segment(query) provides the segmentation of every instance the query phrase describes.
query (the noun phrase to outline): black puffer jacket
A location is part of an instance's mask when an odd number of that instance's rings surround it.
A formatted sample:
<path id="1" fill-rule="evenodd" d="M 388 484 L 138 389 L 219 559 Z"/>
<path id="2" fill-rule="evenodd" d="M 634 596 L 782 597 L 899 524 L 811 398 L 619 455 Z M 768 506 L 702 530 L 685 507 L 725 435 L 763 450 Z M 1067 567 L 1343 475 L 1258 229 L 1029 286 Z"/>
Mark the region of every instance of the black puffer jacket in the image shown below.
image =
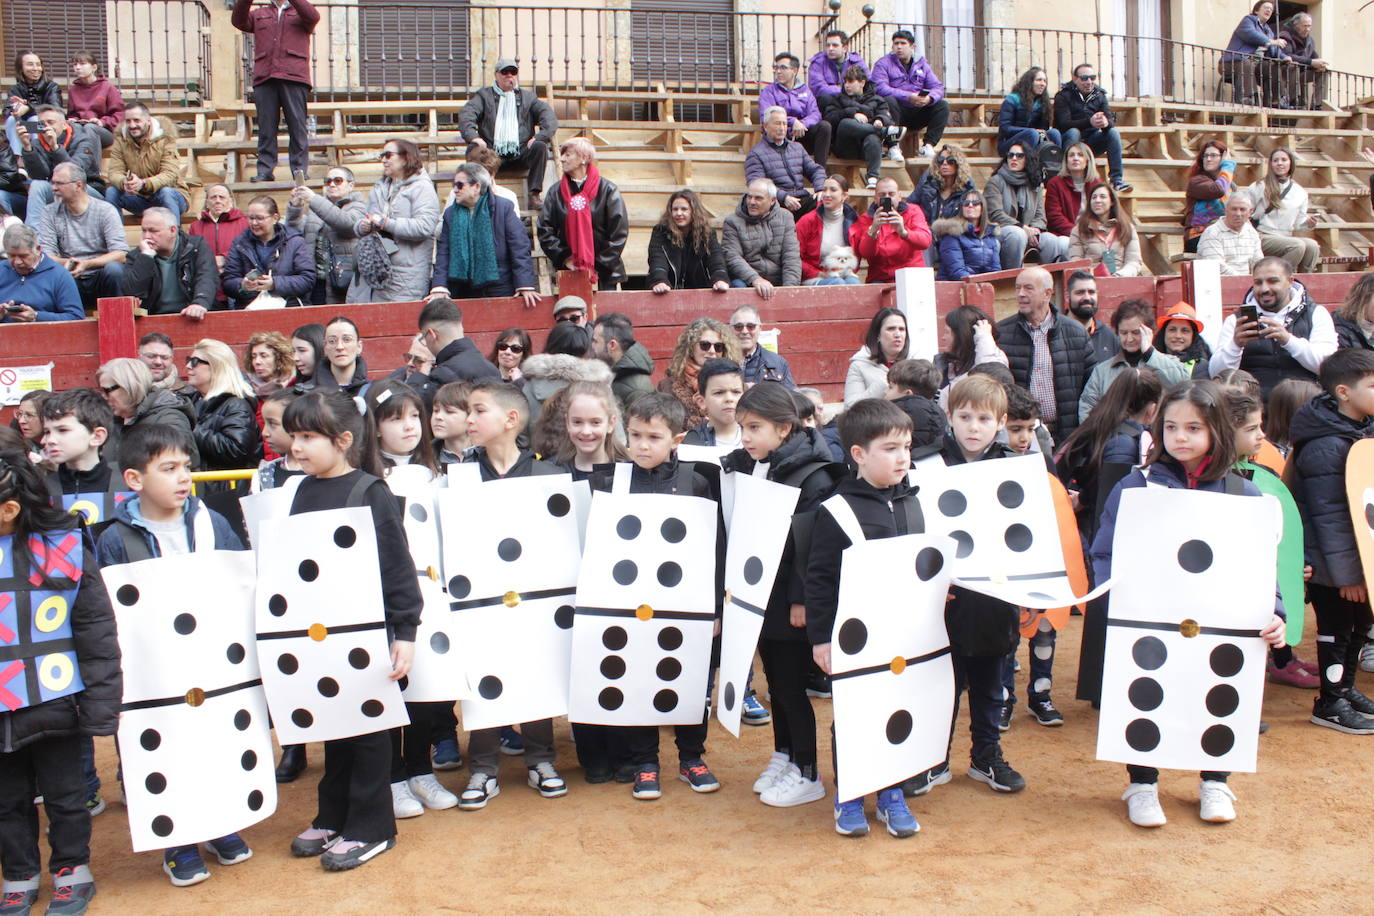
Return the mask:
<path id="1" fill-rule="evenodd" d="M 1355 322 L 1336 314 L 1333 319 L 1338 341 L 1338 348 L 1353 348 L 1369 350 L 1374 350 L 1374 345 Z"/>
<path id="2" fill-rule="evenodd" d="M 85 686 L 81 692 L 13 711 L 0 705 L 0 753 L 11 753 L 20 748 L 46 738 L 75 735 L 106 736 L 115 734 L 122 697 L 122 678 L 115 620 L 97 560 L 95 547 L 88 533 L 82 533 L 82 574 L 71 612 L 72 630 L 81 678 Z"/>
<path id="3" fill-rule="evenodd" d="M 254 404 L 250 400 L 226 393 L 207 399 L 197 399 L 195 403 L 196 423 L 193 434 L 205 470 L 224 470 L 250 468 L 262 461 L 263 451 L 259 428 L 256 421 Z"/>
<path id="4" fill-rule="evenodd" d="M 843 119 L 854 118 L 856 114 L 864 114 L 870 125 L 880 121 L 884 125 L 891 120 L 891 111 L 886 98 L 878 95 L 876 85 L 871 81 L 867 81 L 860 96 L 852 96 L 845 92 L 821 96 L 821 103 L 823 118 L 837 128 Z"/>
<path id="5" fill-rule="evenodd" d="M 26 182 L 23 175 L 19 171 L 19 163 L 7 144 L 0 143 L 0 190 L 22 193 L 26 190 Z"/>
<path id="6" fill-rule="evenodd" d="M 176 251 L 176 275 L 188 305 L 200 305 L 208 310 L 215 307 L 219 284 L 219 272 L 212 252 L 206 240 L 179 230 Z M 122 291 L 123 295 L 138 297 L 149 314 L 177 314 L 181 308 L 173 309 L 162 306 L 163 283 L 161 266 L 155 257 L 144 254 L 139 248 L 128 253 Z"/>
<path id="7" fill-rule="evenodd" d="M 912 443 L 913 450 L 942 440 L 948 428 L 946 416 L 937 403 L 927 398 L 914 394 L 895 399 L 893 403 L 900 408 L 911 418 L 913 426 Z"/>
<path id="8" fill-rule="evenodd" d="M 1086 132 L 1093 129 L 1091 119 L 1093 115 L 1100 112 L 1106 114 L 1110 124 L 1114 124 L 1116 119 L 1110 107 L 1110 102 L 1105 91 L 1099 87 L 1095 87 L 1086 97 L 1081 94 L 1074 80 L 1069 80 L 1062 85 L 1054 100 L 1053 108 L 1055 128 L 1063 133 L 1070 129 Z"/>
<path id="9" fill-rule="evenodd" d="M 1058 418 L 1052 430 L 1054 441 L 1063 443 L 1078 425 L 1078 402 L 1096 358 L 1086 330 L 1071 318 L 1060 315 L 1047 336 L 1051 353 Z M 1017 384 L 1029 390 L 1034 350 L 1028 321 L 1017 313 L 997 323 L 998 345 L 1008 358 L 1009 367 Z"/>
<path id="10" fill-rule="evenodd" d="M 648 283 L 650 287 L 664 282 L 674 289 L 709 289 L 717 282 L 730 282 L 722 250 L 715 229 L 708 229 L 707 249 L 704 253 L 689 244 L 680 245 L 674 242 L 671 231 L 661 223 L 652 230 L 648 248 Z"/>
<path id="11" fill-rule="evenodd" d="M 192 442 L 191 465 L 193 469 L 200 469 L 200 457 L 194 433 L 196 422 L 196 411 L 190 402 L 169 389 L 153 389 L 138 406 L 133 415 L 118 431 L 120 438 L 125 437 L 140 425 L 171 425 L 183 431 Z M 118 447 L 104 449 L 108 464 L 118 469 Z"/>
<path id="12" fill-rule="evenodd" d="M 1354 421 L 1339 413 L 1335 399 L 1330 394 L 1322 394 L 1300 408 L 1294 416 L 1290 428 L 1293 451 L 1288 461 L 1295 473 L 1286 475 L 1303 521 L 1306 562 L 1312 566 L 1312 583 L 1336 587 L 1360 584 L 1364 578 L 1346 492 L 1346 462 L 1351 446 L 1360 439 L 1374 435 L 1374 421 Z"/>
<path id="13" fill-rule="evenodd" d="M 629 221 L 624 201 L 616 185 L 602 176 L 591 204 L 593 237 L 596 249 L 596 266 L 599 282 L 604 285 L 623 281 L 626 276 L 622 254 L 628 239 Z M 537 235 L 541 249 L 549 259 L 554 271 L 567 269 L 572 255 L 571 249 L 566 240 L 567 207 L 562 198 L 561 182 L 545 192 L 543 206 L 537 222 Z"/>
<path id="14" fill-rule="evenodd" d="M 799 488 L 800 492 L 793 517 L 811 514 L 833 492 L 838 481 L 847 476 L 845 466 L 834 462 L 827 443 L 817 429 L 802 428 L 770 455 L 767 479 Z M 786 540 L 765 611 L 762 635 L 764 639 L 807 642 L 807 628 L 790 625 L 791 604 L 805 604 L 804 577 L 808 557 L 799 553 L 795 527 Z M 722 470 L 752 473 L 755 463 L 745 450 L 737 449 L 722 458 Z"/>

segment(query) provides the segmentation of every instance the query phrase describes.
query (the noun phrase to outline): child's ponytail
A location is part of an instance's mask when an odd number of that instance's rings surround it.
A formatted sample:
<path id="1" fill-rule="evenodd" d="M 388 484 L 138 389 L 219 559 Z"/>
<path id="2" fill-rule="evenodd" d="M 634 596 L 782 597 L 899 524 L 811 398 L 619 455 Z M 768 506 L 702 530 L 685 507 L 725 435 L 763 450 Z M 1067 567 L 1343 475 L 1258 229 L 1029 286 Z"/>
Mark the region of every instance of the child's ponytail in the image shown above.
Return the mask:
<path id="1" fill-rule="evenodd" d="M 351 466 L 378 477 L 385 476 L 379 457 L 376 431 L 372 424 L 361 415 L 354 400 L 339 389 L 316 389 L 302 394 L 288 405 L 283 414 L 283 428 L 289 433 L 308 432 L 323 436 L 333 441 L 348 433 L 353 436 L 346 457 Z"/>

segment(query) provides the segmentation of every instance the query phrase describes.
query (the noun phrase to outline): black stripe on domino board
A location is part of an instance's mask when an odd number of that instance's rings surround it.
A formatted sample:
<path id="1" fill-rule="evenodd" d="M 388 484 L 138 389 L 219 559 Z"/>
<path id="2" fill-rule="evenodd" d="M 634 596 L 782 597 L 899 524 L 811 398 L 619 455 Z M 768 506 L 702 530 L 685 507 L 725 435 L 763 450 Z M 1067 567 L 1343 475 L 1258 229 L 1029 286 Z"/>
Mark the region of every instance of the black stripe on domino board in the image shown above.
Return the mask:
<path id="1" fill-rule="evenodd" d="M 885 664 L 881 664 L 846 672 L 836 672 L 831 675 L 832 680 L 837 680 L 878 673 L 890 670 L 891 662 Z M 951 653 L 951 648 L 947 646 L 939 650 L 916 657 L 905 659 L 906 665 L 911 666 L 936 659 Z"/>
<path id="2" fill-rule="evenodd" d="M 1109 617 L 1107 622 L 1108 626 L 1115 626 L 1127 628 L 1154 630 L 1177 633 L 1179 629 L 1178 623 L 1113 619 Z M 1199 627 L 1198 634 L 1237 637 L 1259 637 L 1259 631 L 1251 629 L 1211 627 Z"/>
<path id="3" fill-rule="evenodd" d="M 679 620 L 713 620 L 716 615 L 712 612 L 702 612 L 674 611 L 654 609 L 651 619 Z M 580 606 L 575 609 L 576 615 L 615 617 L 637 617 L 637 609 L 631 608 L 616 608 L 584 607 Z"/>
<path id="4" fill-rule="evenodd" d="M 339 626 L 326 627 L 326 634 L 336 634 L 360 632 L 384 628 L 386 624 L 382 621 Z M 258 640 L 308 637 L 310 633 L 309 629 L 259 633 L 255 636 Z"/>
<path id="5" fill-rule="evenodd" d="M 504 602 L 505 596 L 504 594 L 489 597 L 450 602 L 450 610 L 455 611 L 473 609 L 498 605 Z M 523 592 L 517 592 L 521 601 L 535 600 L 544 598 L 569 596 L 575 594 L 576 587 L 569 587 Z"/>
<path id="6" fill-rule="evenodd" d="M 186 696 L 181 696 L 146 700 L 123 704 L 120 711 L 131 711 L 179 705 L 186 702 Z M 205 691 L 203 697 L 207 700 L 241 690 L 262 686 L 261 678 L 237 684 Z"/>

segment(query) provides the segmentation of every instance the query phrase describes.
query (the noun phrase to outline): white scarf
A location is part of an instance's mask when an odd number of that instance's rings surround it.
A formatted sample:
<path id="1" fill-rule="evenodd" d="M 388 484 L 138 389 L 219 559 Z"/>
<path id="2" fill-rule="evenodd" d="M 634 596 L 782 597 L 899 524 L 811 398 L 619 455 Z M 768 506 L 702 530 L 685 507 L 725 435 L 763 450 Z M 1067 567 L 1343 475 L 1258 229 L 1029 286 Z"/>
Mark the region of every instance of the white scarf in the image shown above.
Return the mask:
<path id="1" fill-rule="evenodd" d="M 499 85 L 493 84 L 494 91 L 500 100 L 494 128 L 493 148 L 496 153 L 504 158 L 513 157 L 519 153 L 519 123 L 517 113 L 518 88 L 507 92 L 502 90 Z"/>

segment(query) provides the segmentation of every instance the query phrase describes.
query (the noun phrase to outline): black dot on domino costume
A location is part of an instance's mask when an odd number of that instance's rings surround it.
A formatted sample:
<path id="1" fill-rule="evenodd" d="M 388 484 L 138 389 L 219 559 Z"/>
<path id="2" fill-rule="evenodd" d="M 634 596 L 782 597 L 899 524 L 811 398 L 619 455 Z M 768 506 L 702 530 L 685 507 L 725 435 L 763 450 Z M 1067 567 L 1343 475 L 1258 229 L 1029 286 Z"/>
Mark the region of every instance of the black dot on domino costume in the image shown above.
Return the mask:
<path id="1" fill-rule="evenodd" d="M 598 694 L 598 704 L 604 709 L 611 711 L 617 710 L 623 705 L 624 699 L 624 695 L 622 691 L 614 687 L 606 687 Z"/>
<path id="2" fill-rule="evenodd" d="M 632 540 L 638 536 L 642 529 L 642 522 L 636 515 L 626 515 L 620 519 L 616 526 L 617 535 L 624 540 Z"/>
<path id="3" fill-rule="evenodd" d="M 656 674 L 660 680 L 669 681 L 674 680 L 682 674 L 682 666 L 680 661 L 673 657 L 666 657 L 660 661 L 656 667 Z"/>
<path id="4" fill-rule="evenodd" d="M 1211 757 L 1221 757 L 1231 751 L 1235 743 L 1235 736 L 1232 729 L 1224 725 L 1214 725 L 1205 730 L 1202 735 L 1200 743 L 1203 751 Z"/>
<path id="5" fill-rule="evenodd" d="M 416 502 L 409 505 L 408 509 L 409 513 L 418 523 L 425 523 L 428 519 L 428 512 L 422 504 Z"/>
<path id="6" fill-rule="evenodd" d="M 282 674 L 289 675 L 295 674 L 299 669 L 299 663 L 295 656 L 290 654 L 283 654 L 277 658 L 277 667 Z"/>
<path id="7" fill-rule="evenodd" d="M 915 567 L 918 578 L 922 581 L 929 581 L 940 572 L 943 567 L 944 558 L 938 549 L 931 547 L 921 549 L 916 558 Z"/>
<path id="8" fill-rule="evenodd" d="M 1163 641 L 1153 636 L 1146 636 L 1137 640 L 1132 649 L 1132 658 L 1138 666 L 1146 670 L 1156 670 L 1162 666 L 1167 659 L 1168 651 Z"/>
<path id="9" fill-rule="evenodd" d="M 505 538 L 498 545 L 497 552 L 500 559 L 507 562 L 513 562 L 521 556 L 522 551 L 522 547 L 519 541 L 514 538 Z"/>
<path id="10" fill-rule="evenodd" d="M 338 547 L 345 549 L 351 548 L 356 543 L 357 537 L 355 530 L 350 526 L 341 526 L 334 531 L 333 540 Z"/>
<path id="11" fill-rule="evenodd" d="M 566 516 L 571 509 L 571 503 L 567 496 L 561 493 L 552 494 L 546 503 L 548 511 L 552 516 L 561 518 Z"/>
<path id="12" fill-rule="evenodd" d="M 292 712 L 291 717 L 293 723 L 300 728 L 309 728 L 313 723 L 313 715 L 307 710 L 303 708 L 298 708 Z"/>
<path id="13" fill-rule="evenodd" d="M 848 655 L 854 655 L 861 651 L 867 643 L 868 633 L 866 626 L 862 621 L 856 618 L 851 618 L 843 622 L 838 632 L 837 641 L 842 652 Z"/>
<path id="14" fill-rule="evenodd" d="M 318 565 L 315 561 L 307 559 L 303 561 L 299 564 L 298 571 L 299 576 L 303 581 L 312 582 L 319 576 L 319 569 Z"/>
<path id="15" fill-rule="evenodd" d="M 737 691 L 735 685 L 732 681 L 727 681 L 722 692 L 722 697 L 726 710 L 734 710 L 735 704 L 737 697 Z"/>
<path id="16" fill-rule="evenodd" d="M 174 826 L 171 818 L 165 815 L 159 815 L 152 820 L 151 827 L 152 831 L 156 836 L 165 837 L 171 834 Z"/>
<path id="17" fill-rule="evenodd" d="M 1134 720 L 1127 725 L 1125 732 L 1125 737 L 1128 745 L 1134 750 L 1140 752 L 1148 752 L 1153 750 L 1158 746 L 1161 737 L 1159 728 L 1152 720 L 1142 718 Z"/>
<path id="18" fill-rule="evenodd" d="M 967 499 L 964 494 L 956 490 L 948 490 L 941 494 L 937 501 L 937 506 L 942 515 L 949 517 L 957 517 L 967 510 Z"/>
<path id="19" fill-rule="evenodd" d="M 667 713 L 672 711 L 678 706 L 679 700 L 678 694 L 674 691 L 670 689 L 664 689 L 657 692 L 654 697 L 653 702 L 654 708 L 661 713 Z"/>
<path id="20" fill-rule="evenodd" d="M 665 541 L 675 544 L 683 541 L 687 533 L 686 526 L 681 520 L 674 517 L 670 517 L 663 522 L 660 528 L 660 534 Z"/>
<path id="21" fill-rule="evenodd" d="M 494 700 L 501 696 L 503 689 L 503 685 L 501 681 L 497 676 L 489 675 L 481 678 L 479 682 L 478 689 L 479 695 L 483 698 L 489 700 Z"/>
<path id="22" fill-rule="evenodd" d="M 337 696 L 340 691 L 340 687 L 338 683 L 335 679 L 326 676 L 319 679 L 316 686 L 319 694 L 327 698 L 331 698 Z"/>
<path id="23" fill-rule="evenodd" d="M 242 769 L 246 772 L 250 772 L 255 769 L 258 763 L 258 758 L 255 752 L 251 749 L 245 751 L 241 756 L 240 763 Z"/>
<path id="24" fill-rule="evenodd" d="M 1033 540 L 1032 531 L 1025 525 L 1018 522 L 1008 527 L 1004 535 L 1006 546 L 1014 552 L 1024 552 L 1032 546 Z"/>
<path id="25" fill-rule="evenodd" d="M 116 597 L 120 604 L 127 606 L 133 606 L 139 599 L 139 590 L 133 584 L 127 584 L 120 587 L 116 593 Z"/>
<path id="26" fill-rule="evenodd" d="M 1213 559 L 1213 553 L 1209 545 L 1201 540 L 1194 539 L 1184 542 L 1179 548 L 1177 557 L 1179 564 L 1185 571 L 1196 574 L 1204 572 L 1211 566 Z"/>
<path id="27" fill-rule="evenodd" d="M 763 564 L 760 558 L 756 556 L 750 556 L 745 562 L 743 568 L 743 576 L 746 582 L 750 585 L 757 585 L 761 579 L 763 574 Z"/>
<path id="28" fill-rule="evenodd" d="M 1372 529 L 1374 529 L 1374 503 L 1366 503 L 1364 512 L 1367 525 Z"/>
<path id="29" fill-rule="evenodd" d="M 1239 695 L 1237 690 L 1229 684 L 1219 684 L 1209 690 L 1206 699 L 1206 707 L 1213 716 L 1224 718 L 1235 712 L 1239 705 Z"/>
<path id="30" fill-rule="evenodd" d="M 188 612 L 177 615 L 173 622 L 174 631 L 180 635 L 190 635 L 196 628 L 196 621 L 194 616 Z"/>
<path id="31" fill-rule="evenodd" d="M 284 616 L 288 608 L 288 604 L 285 596 L 278 594 L 273 594 L 268 602 L 268 609 L 271 614 L 276 617 Z"/>
<path id="32" fill-rule="evenodd" d="M 630 560 L 623 560 L 616 563 L 612 570 L 612 576 L 617 583 L 623 586 L 632 584 L 637 577 L 638 573 L 636 564 Z"/>
<path id="33" fill-rule="evenodd" d="M 1209 664 L 1213 672 L 1221 677 L 1232 677 L 1240 671 L 1244 663 L 1243 653 L 1239 647 L 1230 643 L 1224 643 L 1215 647 L 1210 654 Z"/>
<path id="34" fill-rule="evenodd" d="M 674 587 L 680 583 L 682 579 L 682 569 L 679 564 L 670 561 L 662 564 L 658 567 L 657 574 L 657 578 L 660 584 L 665 587 Z"/>
<path id="35" fill-rule="evenodd" d="M 234 719 L 234 725 L 237 730 L 242 731 L 246 730 L 252 724 L 252 714 L 246 709 L 241 709 L 236 712 Z"/>
<path id="36" fill-rule="evenodd" d="M 140 745 L 146 751 L 154 751 L 161 745 L 161 738 L 160 734 L 157 730 L 149 728 L 144 730 L 140 736 Z"/>
<path id="37" fill-rule="evenodd" d="M 966 558 L 972 553 L 974 544 L 971 535 L 964 531 L 960 530 L 951 531 L 949 535 L 956 543 L 956 558 Z"/>
<path id="38" fill-rule="evenodd" d="M 683 645 L 684 639 L 682 631 L 678 627 L 669 626 L 660 631 L 657 638 L 657 642 L 660 648 L 666 651 L 675 651 Z"/>
<path id="39" fill-rule="evenodd" d="M 246 659 L 246 648 L 240 643 L 235 642 L 230 644 L 226 650 L 226 658 L 232 664 L 240 664 Z"/>
<path id="40" fill-rule="evenodd" d="M 452 578 L 449 583 L 448 590 L 451 598 L 456 599 L 461 599 L 466 598 L 471 591 L 471 582 L 467 577 L 459 575 Z"/>
<path id="41" fill-rule="evenodd" d="M 894 745 L 902 744 L 911 734 L 913 726 L 913 718 L 909 711 L 903 710 L 898 710 L 891 714 L 886 724 L 885 732 L 887 740 Z"/>
<path id="42" fill-rule="evenodd" d="M 1025 496 L 1024 490 L 1020 484 L 1012 480 L 1004 481 L 998 488 L 997 493 L 998 502 L 1004 507 L 1010 509 L 1015 509 L 1023 503 Z"/>
<path id="43" fill-rule="evenodd" d="M 1142 677 L 1133 681 L 1128 688 L 1128 698 L 1132 706 L 1142 711 L 1151 711 L 1159 707 L 1163 701 L 1163 688 L 1154 678 Z"/>
<path id="44" fill-rule="evenodd" d="M 574 625 L 575 613 L 574 608 L 570 605 L 563 605 L 556 610 L 554 616 L 554 623 L 561 629 L 568 630 Z"/>
<path id="45" fill-rule="evenodd" d="M 447 653 L 450 649 L 450 640 L 446 633 L 436 631 L 430 638 L 430 648 L 436 654 L 442 655 Z"/>
<path id="46" fill-rule="evenodd" d="M 369 699 L 361 704 L 360 710 L 365 717 L 374 718 L 381 716 L 384 710 L 384 706 L 379 700 L 373 699 Z"/>
<path id="47" fill-rule="evenodd" d="M 250 810 L 255 811 L 260 810 L 264 802 L 264 797 L 262 792 L 258 790 L 254 790 L 249 793 L 247 800 L 247 805 Z"/>
<path id="48" fill-rule="evenodd" d="M 617 626 L 607 627 L 603 632 L 602 637 L 603 645 L 608 649 L 615 651 L 620 651 L 628 644 L 628 636 L 627 632 L 624 628 Z"/>
<path id="49" fill-rule="evenodd" d="M 612 680 L 617 680 L 625 675 L 627 668 L 625 661 L 621 656 L 615 655 L 608 655 L 601 661 L 600 668 L 601 674 L 606 678 Z"/>
<path id="50" fill-rule="evenodd" d="M 350 665 L 357 670 L 365 670 L 370 664 L 370 654 L 364 649 L 360 647 L 356 647 L 350 651 L 347 658 Z"/>
<path id="51" fill-rule="evenodd" d="M 167 788 L 167 779 L 162 773 L 154 772 L 148 775 L 145 779 L 145 787 L 148 792 L 155 795 L 160 794 Z"/>

